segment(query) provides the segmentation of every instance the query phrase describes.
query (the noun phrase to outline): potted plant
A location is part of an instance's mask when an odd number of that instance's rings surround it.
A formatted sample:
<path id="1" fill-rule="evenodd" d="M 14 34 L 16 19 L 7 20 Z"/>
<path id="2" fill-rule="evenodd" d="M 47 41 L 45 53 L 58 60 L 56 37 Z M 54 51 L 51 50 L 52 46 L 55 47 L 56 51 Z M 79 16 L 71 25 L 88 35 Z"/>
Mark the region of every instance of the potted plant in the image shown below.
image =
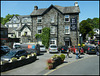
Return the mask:
<path id="1" fill-rule="evenodd" d="M 54 62 L 51 58 L 47 60 L 47 63 L 48 69 L 52 69 L 53 68 L 53 64 Z"/>
<path id="2" fill-rule="evenodd" d="M 62 60 L 62 62 L 64 62 L 65 56 L 66 55 L 62 54 L 60 56 Z"/>

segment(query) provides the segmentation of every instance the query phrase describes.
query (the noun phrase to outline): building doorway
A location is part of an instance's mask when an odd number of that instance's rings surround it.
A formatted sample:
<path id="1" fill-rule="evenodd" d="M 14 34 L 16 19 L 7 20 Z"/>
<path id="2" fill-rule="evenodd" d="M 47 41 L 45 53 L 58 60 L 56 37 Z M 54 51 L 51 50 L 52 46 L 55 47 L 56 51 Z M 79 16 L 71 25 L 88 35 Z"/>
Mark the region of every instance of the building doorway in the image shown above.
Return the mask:
<path id="1" fill-rule="evenodd" d="M 70 47 L 72 45 L 71 40 L 71 38 L 69 37 L 65 37 L 64 39 L 65 43 L 65 47 L 66 46 Z"/>

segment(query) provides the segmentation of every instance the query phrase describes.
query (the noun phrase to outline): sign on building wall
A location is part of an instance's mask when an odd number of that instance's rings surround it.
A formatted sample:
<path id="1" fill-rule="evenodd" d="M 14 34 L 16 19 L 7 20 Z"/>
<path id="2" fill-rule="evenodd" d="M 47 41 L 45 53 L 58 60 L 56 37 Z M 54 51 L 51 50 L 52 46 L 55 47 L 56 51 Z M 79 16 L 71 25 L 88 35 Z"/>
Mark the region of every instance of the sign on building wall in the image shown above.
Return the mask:
<path id="1" fill-rule="evenodd" d="M 77 19 L 75 18 L 71 18 L 71 28 L 70 26 L 71 31 L 76 31 L 77 29 Z"/>

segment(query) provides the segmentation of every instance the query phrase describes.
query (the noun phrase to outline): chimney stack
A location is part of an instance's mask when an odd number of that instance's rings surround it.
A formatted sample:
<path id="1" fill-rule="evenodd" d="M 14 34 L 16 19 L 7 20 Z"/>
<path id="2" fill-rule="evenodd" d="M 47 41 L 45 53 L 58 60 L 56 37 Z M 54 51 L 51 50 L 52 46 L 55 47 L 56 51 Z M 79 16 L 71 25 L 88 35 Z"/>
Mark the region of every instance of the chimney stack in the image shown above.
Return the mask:
<path id="1" fill-rule="evenodd" d="M 77 1 L 76 3 L 75 1 L 74 6 L 79 6 Z"/>
<path id="2" fill-rule="evenodd" d="M 34 6 L 34 10 L 38 10 L 38 6 Z"/>

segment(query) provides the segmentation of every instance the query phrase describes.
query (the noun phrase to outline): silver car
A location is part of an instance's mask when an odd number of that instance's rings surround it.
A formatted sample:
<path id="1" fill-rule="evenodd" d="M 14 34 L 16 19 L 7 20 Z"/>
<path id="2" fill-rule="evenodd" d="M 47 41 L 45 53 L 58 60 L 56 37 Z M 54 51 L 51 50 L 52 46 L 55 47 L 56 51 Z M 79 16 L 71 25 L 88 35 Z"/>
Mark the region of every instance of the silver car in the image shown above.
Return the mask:
<path id="1" fill-rule="evenodd" d="M 54 52 L 58 52 L 58 47 L 55 45 L 50 45 L 49 48 L 49 53 Z"/>
<path id="2" fill-rule="evenodd" d="M 44 45 L 40 45 L 40 51 L 46 51 L 46 49 Z"/>

